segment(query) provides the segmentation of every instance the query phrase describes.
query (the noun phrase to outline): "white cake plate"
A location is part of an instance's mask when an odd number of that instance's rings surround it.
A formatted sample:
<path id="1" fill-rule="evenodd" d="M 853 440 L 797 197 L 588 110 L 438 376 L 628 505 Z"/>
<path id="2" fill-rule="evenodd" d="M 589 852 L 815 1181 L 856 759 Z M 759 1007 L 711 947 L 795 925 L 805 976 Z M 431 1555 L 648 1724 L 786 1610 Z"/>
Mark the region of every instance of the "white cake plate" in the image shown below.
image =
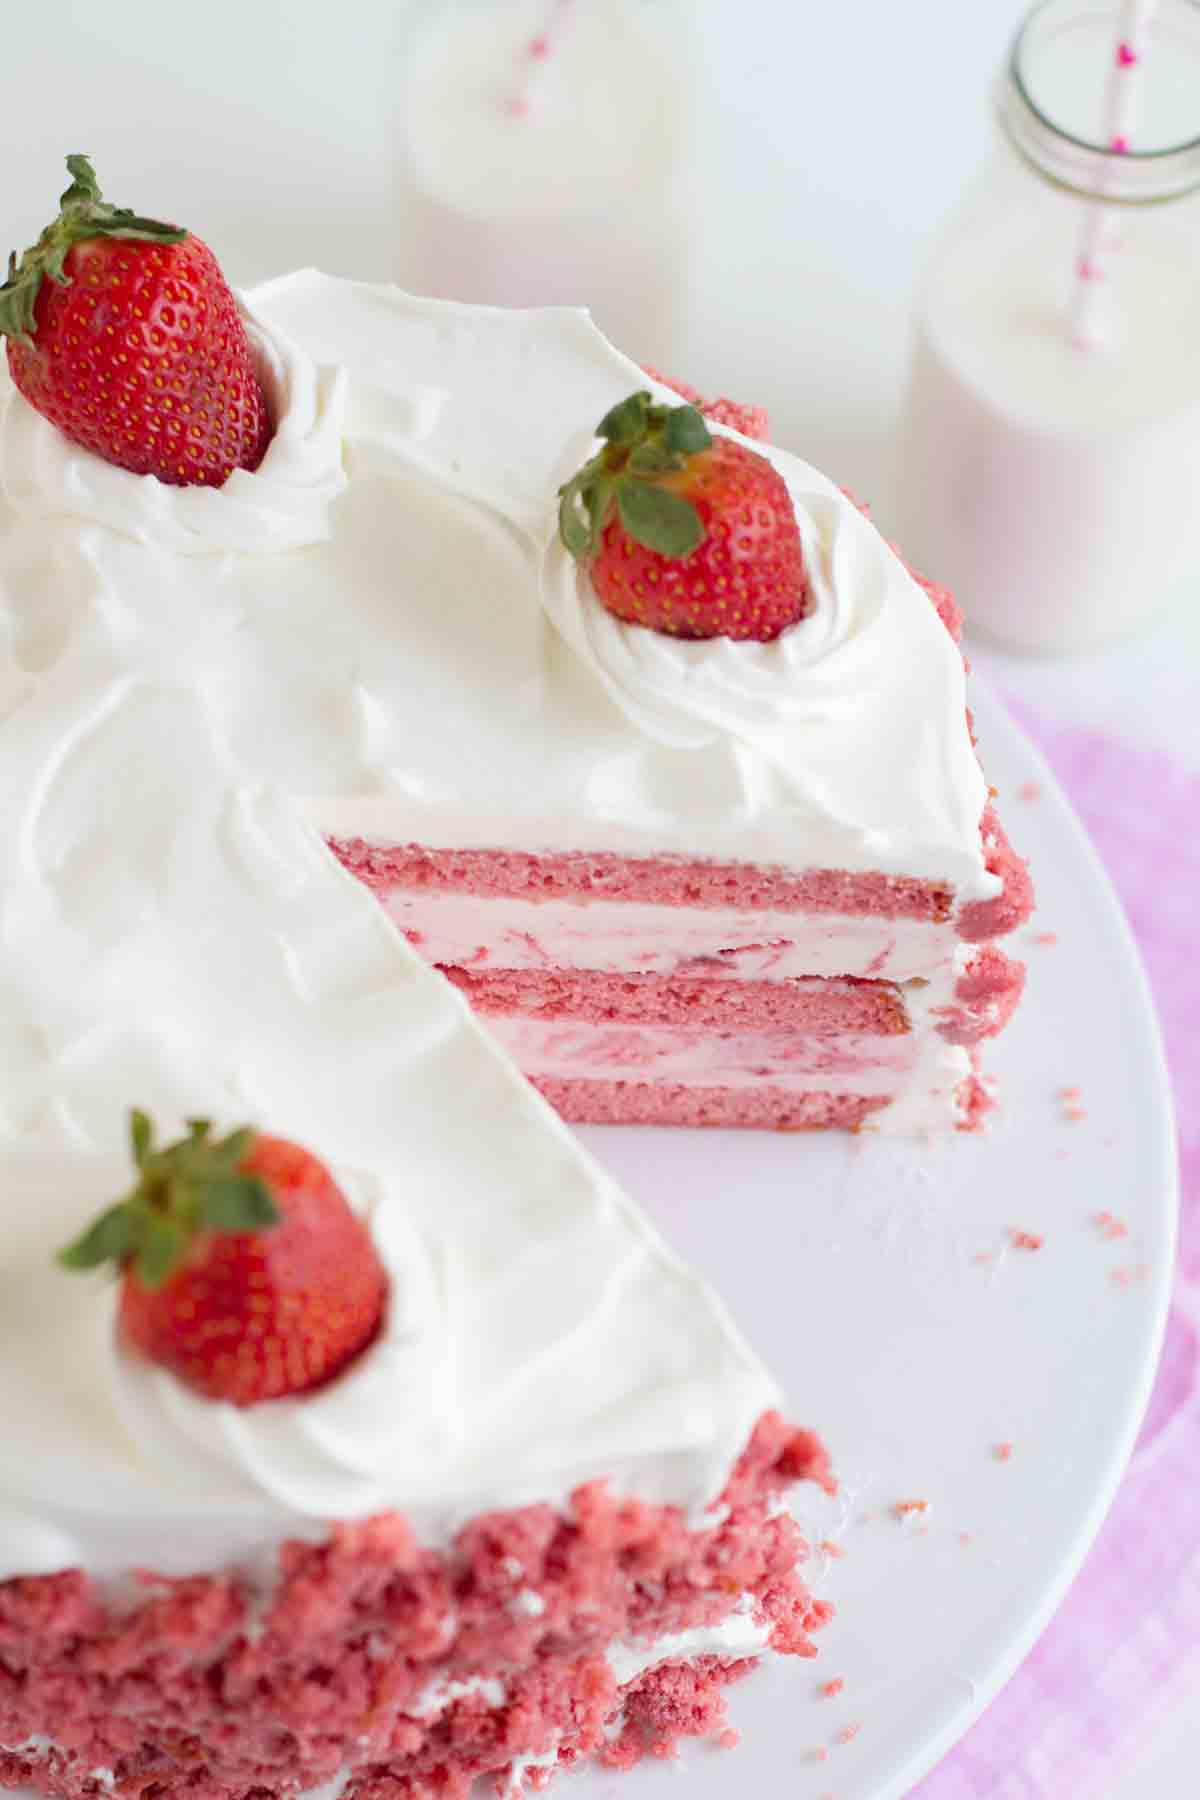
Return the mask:
<path id="1" fill-rule="evenodd" d="M 786 1390 L 791 1416 L 826 1438 L 844 1488 L 838 1503 L 805 1498 L 796 1509 L 813 1538 L 833 1541 L 845 1556 L 814 1556 L 814 1586 L 838 1608 L 813 1662 L 779 1659 L 729 1694 L 742 1745 L 726 1753 L 697 1746 L 685 1757 L 689 1800 L 786 1793 L 788 1800 L 899 1800 L 961 1736 L 1032 1647 L 1076 1573 L 1114 1495 L 1147 1401 L 1167 1310 L 1177 1209 L 1173 1114 L 1153 1006 L 1127 925 L 1092 849 L 1044 762 L 993 698 L 974 687 L 982 757 L 1013 841 L 1031 861 L 1040 899 L 1035 919 L 1004 946 L 1029 964 L 1028 990 L 1015 1020 L 987 1055 L 1003 1105 L 986 1135 L 925 1147 L 882 1139 L 592 1128 L 582 1134 L 678 1249 L 713 1281 Z M 673 1793 L 671 1767 L 645 1764 L 627 1776 L 583 1773 L 560 1783 L 577 1800 L 652 1800 Z M 1105 1211 L 1128 1226 L 1128 1236 L 1107 1239 L 1094 1221 Z M 1040 1250 L 1014 1247 L 1012 1230 L 1044 1235 Z M 899 1520 L 893 1507 L 913 1499 L 929 1505 Z M 838 1677 L 846 1684 L 832 1699 L 818 1689 Z"/>
<path id="2" fill-rule="evenodd" d="M 1000 1083 L 1004 1108 L 986 1136 L 923 1146 L 878 1139 L 593 1127 L 581 1134 L 684 1255 L 712 1279 L 785 1387 L 790 1417 L 822 1432 L 843 1484 L 836 1502 L 805 1494 L 797 1509 L 809 1536 L 843 1553 L 816 1552 L 810 1566 L 814 1588 L 838 1608 L 814 1662 L 776 1659 L 731 1693 L 731 1718 L 745 1736 L 733 1752 L 689 1745 L 683 1758 L 690 1800 L 785 1793 L 789 1800 L 900 1800 L 968 1727 L 1032 1646 L 1076 1572 L 1109 1506 L 1144 1410 L 1165 1322 L 1176 1216 L 1174 1134 L 1168 1086 L 1152 1005 L 1127 926 L 1092 850 L 1043 762 L 993 699 L 974 691 L 983 755 L 1015 844 L 1032 860 L 1041 906 L 1010 948 L 1030 963 L 1028 996 L 988 1060 Z M 679 1766 L 645 1763 L 629 1774 L 565 1773 L 554 1786 L 565 1800 L 668 1800 Z M 1128 1225 L 1128 1236 L 1107 1240 L 1094 1222 L 1104 1211 Z M 1040 1250 L 1014 1247 L 1012 1230 L 1044 1235 Z M 900 1519 L 893 1509 L 909 1500 L 928 1504 Z M 845 1688 L 829 1699 L 818 1690 L 839 1677 Z"/>

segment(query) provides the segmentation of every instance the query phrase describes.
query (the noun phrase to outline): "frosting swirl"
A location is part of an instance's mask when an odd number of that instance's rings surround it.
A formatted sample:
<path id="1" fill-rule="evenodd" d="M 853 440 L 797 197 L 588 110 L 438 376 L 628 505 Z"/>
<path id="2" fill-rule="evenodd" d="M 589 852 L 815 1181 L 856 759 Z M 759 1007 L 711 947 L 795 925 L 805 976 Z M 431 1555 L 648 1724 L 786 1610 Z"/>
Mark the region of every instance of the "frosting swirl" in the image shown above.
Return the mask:
<path id="1" fill-rule="evenodd" d="M 385 1196 L 371 1176 L 337 1171 L 340 1186 L 369 1219 L 374 1241 L 390 1280 L 389 1311 L 378 1339 L 341 1377 L 313 1394 L 242 1409 L 212 1402 L 184 1386 L 167 1371 L 117 1347 L 113 1330 L 110 1378 L 117 1410 L 135 1442 L 153 1464 L 167 1464 L 201 1485 L 215 1464 L 292 1513 L 312 1517 L 360 1516 L 388 1505 L 397 1488 L 425 1463 L 453 1456 L 461 1435 L 454 1393 L 446 1273 L 405 1212 L 403 1195 Z"/>
<path id="2" fill-rule="evenodd" d="M 19 517 L 51 519 L 65 515 L 185 556 L 234 552 L 263 554 L 301 548 L 330 537 L 329 508 L 346 484 L 341 457 L 346 388 L 344 370 L 319 366 L 281 331 L 264 327 L 249 308 L 242 309 L 276 429 L 257 471 L 235 470 L 220 488 L 171 486 L 111 465 L 73 443 L 12 390 L 0 394 L 0 496 Z"/>

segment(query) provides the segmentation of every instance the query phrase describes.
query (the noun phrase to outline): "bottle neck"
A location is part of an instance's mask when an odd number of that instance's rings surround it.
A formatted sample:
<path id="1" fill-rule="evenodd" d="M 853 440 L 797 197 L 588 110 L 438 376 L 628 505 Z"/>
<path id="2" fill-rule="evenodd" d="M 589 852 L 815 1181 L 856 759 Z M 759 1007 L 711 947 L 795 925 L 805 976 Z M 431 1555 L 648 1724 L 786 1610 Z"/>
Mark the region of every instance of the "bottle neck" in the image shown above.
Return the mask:
<path id="1" fill-rule="evenodd" d="M 1200 0 L 1159 0 L 1154 36 L 1144 47 L 1145 71 L 1138 71 L 1144 86 L 1137 133 L 1116 148 L 1098 132 L 1105 76 L 1116 50 L 1116 14 L 1112 1 L 1080 6 L 1080 0 L 1042 0 L 1027 15 L 1017 33 L 995 94 L 999 121 L 1012 146 L 1034 172 L 1051 185 L 1110 206 L 1158 205 L 1200 189 Z M 1194 106 L 1163 116 L 1162 96 L 1174 91 L 1196 96 Z M 1063 79 L 1078 70 L 1077 82 Z M 1092 71 L 1096 79 L 1093 105 Z"/>

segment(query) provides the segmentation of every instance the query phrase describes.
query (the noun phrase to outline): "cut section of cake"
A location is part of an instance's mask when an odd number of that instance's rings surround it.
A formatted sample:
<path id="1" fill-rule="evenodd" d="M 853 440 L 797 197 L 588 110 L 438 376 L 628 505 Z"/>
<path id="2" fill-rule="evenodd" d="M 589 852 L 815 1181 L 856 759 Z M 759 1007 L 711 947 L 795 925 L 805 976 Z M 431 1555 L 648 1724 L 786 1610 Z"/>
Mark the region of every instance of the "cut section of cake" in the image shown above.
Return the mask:
<path id="1" fill-rule="evenodd" d="M 777 867 L 578 855 L 550 858 L 379 846 L 359 838 L 332 842 L 346 866 L 373 888 L 414 945 L 465 993 L 518 1064 L 566 1118 L 579 1122 L 751 1126 L 786 1129 L 877 1126 L 913 1132 L 972 1122 L 987 1104 L 974 1049 L 1005 1026 L 1023 990 L 1024 967 L 982 939 L 1027 917 L 1028 876 L 989 819 L 995 863 L 1013 870 L 980 932 L 969 904 L 955 916 L 950 892 L 885 878 L 852 880 L 831 871 L 797 882 Z"/>

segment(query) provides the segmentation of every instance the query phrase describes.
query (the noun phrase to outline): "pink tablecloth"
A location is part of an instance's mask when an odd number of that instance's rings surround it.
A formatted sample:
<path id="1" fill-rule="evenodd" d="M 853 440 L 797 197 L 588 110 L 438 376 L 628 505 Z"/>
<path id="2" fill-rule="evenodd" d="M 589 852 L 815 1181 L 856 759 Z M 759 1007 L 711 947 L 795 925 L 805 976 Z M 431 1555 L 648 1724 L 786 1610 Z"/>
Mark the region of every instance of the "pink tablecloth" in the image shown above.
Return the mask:
<path id="1" fill-rule="evenodd" d="M 1045 751 L 1092 835 L 1133 923 L 1156 997 L 1174 1084 L 1181 1136 L 1182 1202 L 1179 1269 L 1164 1356 L 1149 1413 L 1132 1464 L 1107 1523 L 1066 1601 L 1030 1657 L 962 1743 L 916 1791 L 920 1800 L 1080 1800 L 1098 1792 L 1151 1715 L 1189 1677 L 1200 1683 L 1200 780 L 1159 756 L 1084 730 L 1051 727 L 1022 713 L 1026 725 Z"/>

